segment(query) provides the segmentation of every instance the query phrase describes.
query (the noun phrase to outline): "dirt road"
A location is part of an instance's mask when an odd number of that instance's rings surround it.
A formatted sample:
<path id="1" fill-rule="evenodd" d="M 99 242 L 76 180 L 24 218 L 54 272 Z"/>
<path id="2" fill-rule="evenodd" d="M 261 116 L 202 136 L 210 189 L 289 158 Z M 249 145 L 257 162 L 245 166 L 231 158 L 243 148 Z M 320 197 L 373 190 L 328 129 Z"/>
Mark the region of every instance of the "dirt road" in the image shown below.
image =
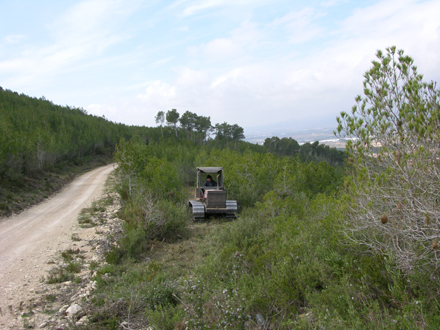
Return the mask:
<path id="1" fill-rule="evenodd" d="M 25 301 L 36 295 L 35 288 L 43 276 L 47 275 L 47 271 L 52 267 L 48 262 L 61 250 L 68 246 L 71 242 L 71 236 L 78 224 L 76 220 L 81 209 L 90 205 L 93 200 L 99 198 L 105 182 L 109 174 L 113 169 L 113 165 L 108 165 L 89 172 L 79 177 L 61 191 L 44 202 L 18 215 L 0 221 L 0 329 L 7 329 L 10 320 L 14 318 L 15 310 L 21 301 Z"/>

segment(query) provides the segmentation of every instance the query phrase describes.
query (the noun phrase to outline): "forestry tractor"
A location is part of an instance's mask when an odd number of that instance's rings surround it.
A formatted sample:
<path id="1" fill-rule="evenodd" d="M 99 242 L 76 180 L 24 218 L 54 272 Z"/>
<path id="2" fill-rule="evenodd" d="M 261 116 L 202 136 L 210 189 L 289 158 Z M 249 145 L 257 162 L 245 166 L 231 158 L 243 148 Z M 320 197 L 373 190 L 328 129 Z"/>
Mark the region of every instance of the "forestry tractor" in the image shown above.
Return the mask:
<path id="1" fill-rule="evenodd" d="M 195 190 L 195 199 L 188 200 L 188 208 L 192 213 L 193 220 L 196 221 L 203 220 L 205 216 L 214 215 L 224 215 L 228 218 L 235 218 L 237 210 L 237 202 L 234 200 L 227 200 L 227 192 L 223 184 L 223 167 L 197 167 L 197 186 Z M 202 183 L 202 179 L 211 178 L 211 173 L 216 178 L 211 180 L 217 184 L 213 186 L 207 186 Z"/>

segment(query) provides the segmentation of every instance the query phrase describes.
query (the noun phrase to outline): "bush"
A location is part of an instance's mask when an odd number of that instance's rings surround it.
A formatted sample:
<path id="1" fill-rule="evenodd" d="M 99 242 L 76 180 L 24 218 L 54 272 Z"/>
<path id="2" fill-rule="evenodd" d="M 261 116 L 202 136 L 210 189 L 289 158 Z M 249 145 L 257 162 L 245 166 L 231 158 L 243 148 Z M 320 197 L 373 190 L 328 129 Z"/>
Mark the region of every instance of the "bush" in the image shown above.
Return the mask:
<path id="1" fill-rule="evenodd" d="M 121 217 L 124 221 L 123 226 L 124 236 L 119 242 L 119 246 L 118 251 L 111 251 L 108 261 L 118 262 L 120 258 L 125 255 L 126 257 L 138 259 L 146 249 L 149 244 L 152 240 L 174 240 L 177 238 L 185 237 L 187 232 L 188 214 L 184 205 L 176 205 L 168 201 L 154 199 L 150 193 L 147 192 L 142 195 L 138 195 L 123 207 L 121 211 Z"/>
<path id="2" fill-rule="evenodd" d="M 168 330 L 185 329 L 185 325 L 182 321 L 184 317 L 184 312 L 181 307 L 169 306 L 165 307 L 159 306 L 154 310 L 148 310 L 146 313 L 147 317 L 152 328 L 155 329 Z"/>

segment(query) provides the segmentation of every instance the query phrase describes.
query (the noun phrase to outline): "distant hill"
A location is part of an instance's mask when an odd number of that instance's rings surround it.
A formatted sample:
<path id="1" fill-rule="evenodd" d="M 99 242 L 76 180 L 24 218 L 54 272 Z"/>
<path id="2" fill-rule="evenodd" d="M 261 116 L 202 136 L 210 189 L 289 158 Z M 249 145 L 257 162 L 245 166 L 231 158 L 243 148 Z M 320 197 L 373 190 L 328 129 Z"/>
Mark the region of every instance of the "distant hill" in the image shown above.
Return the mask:
<path id="1" fill-rule="evenodd" d="M 329 115 L 325 116 L 313 117 L 295 120 L 291 120 L 260 126 L 245 128 L 246 140 L 247 142 L 262 144 L 266 138 L 276 136 L 282 138 L 292 138 L 296 140 L 301 144 L 305 143 L 318 141 L 324 144 L 339 148 L 345 148 L 345 142 L 335 143 L 340 141 L 334 137 L 333 132 L 337 126 L 336 119 L 336 115 Z"/>
<path id="2" fill-rule="evenodd" d="M 246 141 L 253 143 L 257 143 L 262 144 L 267 137 L 277 136 L 281 138 L 285 137 L 289 137 L 293 138 L 302 144 L 302 143 L 318 141 L 325 140 L 335 139 L 335 136 L 333 134 L 333 128 L 316 128 L 314 129 L 285 129 L 263 130 L 251 133 L 246 133 Z"/>

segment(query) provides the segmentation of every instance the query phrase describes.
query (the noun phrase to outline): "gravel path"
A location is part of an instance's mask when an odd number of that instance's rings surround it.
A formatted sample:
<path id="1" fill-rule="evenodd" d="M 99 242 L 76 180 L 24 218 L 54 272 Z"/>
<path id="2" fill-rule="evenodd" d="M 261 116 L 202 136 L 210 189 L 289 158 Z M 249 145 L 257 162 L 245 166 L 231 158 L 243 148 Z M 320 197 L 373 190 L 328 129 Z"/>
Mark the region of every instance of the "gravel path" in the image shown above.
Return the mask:
<path id="1" fill-rule="evenodd" d="M 82 208 L 90 206 L 91 202 L 101 196 L 102 189 L 109 174 L 113 169 L 113 165 L 108 165 L 86 173 L 76 179 L 61 191 L 44 202 L 29 209 L 18 215 L 0 220 L 0 329 L 15 329 L 17 325 L 17 315 L 16 311 L 23 302 L 32 298 L 39 293 L 35 291 L 41 279 L 54 266 L 48 263 L 56 256 L 57 252 L 67 248 L 72 241 L 71 237 L 78 225 L 77 218 Z"/>

